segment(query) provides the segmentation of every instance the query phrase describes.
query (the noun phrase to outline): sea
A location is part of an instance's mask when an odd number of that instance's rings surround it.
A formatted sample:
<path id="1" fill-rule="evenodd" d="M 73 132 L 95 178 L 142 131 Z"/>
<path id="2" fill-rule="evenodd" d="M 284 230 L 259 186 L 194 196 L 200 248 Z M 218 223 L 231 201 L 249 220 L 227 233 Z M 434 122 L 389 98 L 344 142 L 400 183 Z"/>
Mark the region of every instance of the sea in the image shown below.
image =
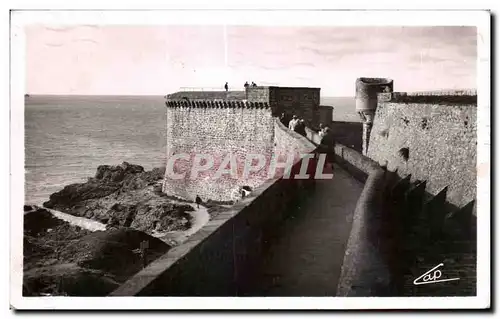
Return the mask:
<path id="1" fill-rule="evenodd" d="M 165 128 L 166 122 L 164 96 L 78 96 L 32 95 L 25 99 L 25 203 L 30 204 L 41 204 L 49 199 L 50 194 L 61 190 L 65 185 L 82 182 L 95 175 L 98 165 L 118 165 L 125 161 L 134 164 L 139 164 L 147 170 L 165 165 Z M 354 109 L 355 102 L 353 97 L 326 97 L 321 100 L 322 105 L 334 106 L 333 119 L 340 121 L 359 121 Z"/>

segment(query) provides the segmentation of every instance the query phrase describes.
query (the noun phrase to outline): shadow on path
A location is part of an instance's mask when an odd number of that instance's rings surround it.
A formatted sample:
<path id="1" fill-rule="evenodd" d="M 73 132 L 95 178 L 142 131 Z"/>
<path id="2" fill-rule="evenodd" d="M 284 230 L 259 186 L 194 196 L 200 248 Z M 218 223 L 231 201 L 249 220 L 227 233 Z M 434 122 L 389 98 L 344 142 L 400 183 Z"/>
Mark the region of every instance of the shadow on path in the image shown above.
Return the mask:
<path id="1" fill-rule="evenodd" d="M 240 295 L 253 296 L 335 296 L 346 245 L 350 233 L 353 213 L 358 199 L 363 187 L 362 183 L 356 180 L 348 173 L 335 165 L 333 180 L 319 180 L 309 198 L 304 200 L 275 231 L 263 249 L 263 254 L 258 267 L 256 277 L 252 280 L 252 284 Z"/>

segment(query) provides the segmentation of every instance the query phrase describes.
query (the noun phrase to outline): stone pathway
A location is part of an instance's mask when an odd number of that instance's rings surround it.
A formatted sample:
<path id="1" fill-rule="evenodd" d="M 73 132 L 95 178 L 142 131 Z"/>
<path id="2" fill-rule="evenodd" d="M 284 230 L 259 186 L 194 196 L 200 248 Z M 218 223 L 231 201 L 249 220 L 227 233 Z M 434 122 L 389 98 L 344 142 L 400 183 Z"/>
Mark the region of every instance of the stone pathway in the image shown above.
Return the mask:
<path id="1" fill-rule="evenodd" d="M 276 230 L 276 235 L 269 243 L 260 262 L 257 278 L 252 280 L 254 286 L 249 288 L 241 295 L 254 296 L 335 296 L 346 245 L 350 233 L 353 213 L 364 184 L 356 180 L 348 173 L 335 165 L 334 180 L 318 180 L 316 187 L 309 198 Z"/>
<path id="2" fill-rule="evenodd" d="M 187 212 L 192 216 L 191 222 L 191 226 L 189 229 L 182 231 L 175 231 L 161 232 L 153 231 L 151 235 L 160 239 L 172 245 L 178 245 L 182 243 L 187 240 L 190 236 L 194 234 L 198 231 L 210 220 L 210 216 L 206 207 L 201 205 L 200 204 L 199 209 L 196 204 L 190 203 L 183 203 L 171 200 L 173 201 L 171 202 L 180 204 L 189 205 L 193 207 L 194 211 Z"/>
<path id="3" fill-rule="evenodd" d="M 77 226 L 82 228 L 93 232 L 98 231 L 102 231 L 106 230 L 106 225 L 98 221 L 87 218 L 81 217 L 76 216 L 59 211 L 52 209 L 41 207 L 35 206 L 36 208 L 43 209 L 51 213 L 54 217 L 69 223 L 74 226 Z"/>

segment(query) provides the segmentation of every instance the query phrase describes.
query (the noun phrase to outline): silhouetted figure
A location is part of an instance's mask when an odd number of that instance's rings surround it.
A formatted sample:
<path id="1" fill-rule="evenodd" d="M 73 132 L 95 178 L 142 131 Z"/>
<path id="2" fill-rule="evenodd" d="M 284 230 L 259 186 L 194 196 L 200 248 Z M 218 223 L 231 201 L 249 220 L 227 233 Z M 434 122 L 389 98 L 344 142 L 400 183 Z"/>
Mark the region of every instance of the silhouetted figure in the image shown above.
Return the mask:
<path id="1" fill-rule="evenodd" d="M 147 265 L 148 264 L 147 259 L 147 254 L 149 246 L 149 241 L 147 240 L 145 240 L 140 243 L 140 254 L 143 266 L 144 269 Z"/>
<path id="2" fill-rule="evenodd" d="M 320 142 L 322 140 L 325 135 L 325 130 L 328 128 L 324 126 L 323 125 L 321 122 L 320 126 L 320 130 L 319 128 L 318 134 L 320 138 Z"/>
<path id="3" fill-rule="evenodd" d="M 252 86 L 253 87 L 257 87 L 257 84 L 256 83 L 252 81 L 251 87 Z"/>
<path id="4" fill-rule="evenodd" d="M 280 120 L 285 126 L 288 125 L 289 122 L 288 119 L 287 115 L 284 113 L 283 112 L 280 116 Z"/>
<path id="5" fill-rule="evenodd" d="M 196 199 L 197 208 L 199 208 L 199 205 L 203 203 L 201 202 L 203 202 L 201 198 L 200 198 L 197 194 Z"/>
<path id="6" fill-rule="evenodd" d="M 335 145 L 333 135 L 329 127 L 325 127 L 323 131 L 321 132 L 324 134 L 320 134 L 321 138 L 320 146 L 321 152 L 322 153 L 326 153 L 326 164 L 331 164 L 331 169 L 333 169 L 334 147 Z"/>
<path id="7" fill-rule="evenodd" d="M 295 130 L 294 131 L 302 135 L 302 136 L 306 136 L 305 123 L 303 119 L 300 119 L 295 126 Z"/>
<path id="8" fill-rule="evenodd" d="M 244 87 L 246 90 L 249 86 L 249 83 L 247 82 L 245 82 Z"/>
<path id="9" fill-rule="evenodd" d="M 228 90 L 228 82 L 226 82 L 224 86 L 226 93 Z"/>
<path id="10" fill-rule="evenodd" d="M 319 135 L 322 137 L 321 140 L 320 144 L 329 147 L 333 145 L 333 137 L 331 131 L 329 127 L 325 127 L 321 132 L 323 133 Z"/>

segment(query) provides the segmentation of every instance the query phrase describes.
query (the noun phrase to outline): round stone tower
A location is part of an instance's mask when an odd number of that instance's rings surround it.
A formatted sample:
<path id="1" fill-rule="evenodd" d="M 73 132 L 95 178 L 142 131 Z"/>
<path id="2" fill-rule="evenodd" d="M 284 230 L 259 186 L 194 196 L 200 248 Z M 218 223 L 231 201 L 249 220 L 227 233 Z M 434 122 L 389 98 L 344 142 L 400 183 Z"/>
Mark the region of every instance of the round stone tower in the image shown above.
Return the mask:
<path id="1" fill-rule="evenodd" d="M 393 92 L 393 80 L 385 78 L 365 78 L 364 77 L 356 79 L 356 110 L 363 122 L 362 153 L 367 156 L 370 135 L 377 106 L 377 94 L 384 92 Z"/>

